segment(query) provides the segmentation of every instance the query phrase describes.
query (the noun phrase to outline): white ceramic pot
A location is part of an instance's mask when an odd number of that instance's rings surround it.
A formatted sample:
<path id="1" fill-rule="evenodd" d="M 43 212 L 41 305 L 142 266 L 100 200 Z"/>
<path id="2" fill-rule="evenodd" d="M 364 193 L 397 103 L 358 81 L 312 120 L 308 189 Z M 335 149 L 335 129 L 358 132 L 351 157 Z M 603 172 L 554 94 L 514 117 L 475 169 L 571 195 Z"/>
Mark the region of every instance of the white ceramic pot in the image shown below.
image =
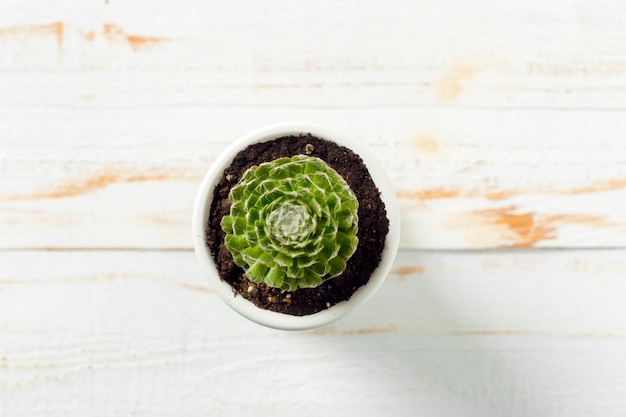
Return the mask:
<path id="1" fill-rule="evenodd" d="M 289 330 L 306 330 L 325 326 L 345 317 L 359 308 L 373 295 L 382 284 L 390 270 L 398 248 L 400 229 L 400 216 L 397 202 L 392 184 L 382 167 L 368 150 L 356 142 L 346 139 L 344 135 L 334 133 L 317 126 L 301 123 L 282 123 L 261 128 L 248 133 L 236 141 L 223 152 L 212 165 L 203 179 L 195 201 L 192 225 L 196 258 L 204 274 L 217 294 L 232 308 L 240 314 L 256 323 L 276 329 Z M 361 157 L 381 194 L 381 198 L 385 205 L 389 222 L 389 231 L 387 235 L 380 263 L 366 284 L 358 289 L 349 300 L 338 303 L 325 310 L 306 316 L 295 316 L 271 311 L 260 308 L 240 295 L 235 295 L 231 286 L 220 278 L 206 242 L 205 234 L 214 190 L 224 171 L 232 162 L 237 153 L 254 143 L 265 142 L 281 137 L 308 133 L 350 149 Z"/>

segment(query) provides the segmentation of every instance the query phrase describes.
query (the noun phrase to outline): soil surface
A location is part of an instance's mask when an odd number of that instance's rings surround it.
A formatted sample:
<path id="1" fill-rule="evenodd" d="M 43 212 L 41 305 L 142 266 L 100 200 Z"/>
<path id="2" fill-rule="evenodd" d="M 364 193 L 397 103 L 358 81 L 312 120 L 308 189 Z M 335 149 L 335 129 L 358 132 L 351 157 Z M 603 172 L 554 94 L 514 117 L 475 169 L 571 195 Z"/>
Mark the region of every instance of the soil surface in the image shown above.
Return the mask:
<path id="1" fill-rule="evenodd" d="M 251 301 L 260 308 L 298 316 L 313 314 L 350 298 L 358 288 L 368 282 L 370 276 L 379 264 L 389 226 L 386 210 L 379 192 L 361 158 L 349 149 L 329 141 L 308 135 L 282 137 L 271 141 L 251 145 L 236 155 L 232 163 L 224 172 L 214 191 L 214 196 L 207 225 L 207 243 L 222 279 L 231 285 L 236 293 Z M 300 154 L 304 154 L 317 157 L 323 160 L 339 173 L 346 181 L 359 201 L 358 246 L 352 257 L 348 260 L 346 269 L 340 276 L 327 280 L 317 288 L 307 289 L 300 289 L 290 292 L 272 288 L 262 283 L 254 283 L 245 276 L 244 269 L 235 265 L 232 256 L 226 249 L 223 242 L 225 234 L 220 227 L 221 218 L 230 213 L 229 191 L 240 179 L 245 171 L 250 167 L 282 157 L 289 157 Z"/>

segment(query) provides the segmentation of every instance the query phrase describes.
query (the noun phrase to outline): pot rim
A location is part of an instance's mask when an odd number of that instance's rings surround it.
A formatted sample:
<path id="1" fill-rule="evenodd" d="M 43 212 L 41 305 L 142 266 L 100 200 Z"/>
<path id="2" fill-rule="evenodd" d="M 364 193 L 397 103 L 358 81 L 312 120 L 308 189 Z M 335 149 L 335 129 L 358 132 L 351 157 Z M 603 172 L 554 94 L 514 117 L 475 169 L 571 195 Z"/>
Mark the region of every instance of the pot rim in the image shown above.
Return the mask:
<path id="1" fill-rule="evenodd" d="M 400 214 L 394 188 L 384 169 L 367 148 L 343 134 L 330 131 L 323 127 L 313 124 L 296 122 L 274 124 L 256 129 L 244 135 L 227 147 L 212 164 L 202 181 L 195 200 L 192 223 L 194 247 L 197 261 L 201 269 L 208 278 L 213 289 L 224 302 L 241 315 L 252 321 L 270 328 L 285 330 L 307 330 L 326 326 L 352 313 L 365 304 L 383 283 L 393 264 L 399 243 L 400 233 Z M 343 301 L 317 313 L 304 316 L 295 316 L 263 309 L 241 296 L 235 293 L 232 287 L 220 278 L 206 241 L 206 226 L 213 197 L 213 192 L 224 171 L 232 162 L 237 153 L 253 143 L 265 142 L 281 137 L 307 133 L 328 140 L 350 149 L 361 157 L 379 191 L 386 208 L 389 226 L 380 262 L 367 283 L 356 290 L 349 300 Z"/>

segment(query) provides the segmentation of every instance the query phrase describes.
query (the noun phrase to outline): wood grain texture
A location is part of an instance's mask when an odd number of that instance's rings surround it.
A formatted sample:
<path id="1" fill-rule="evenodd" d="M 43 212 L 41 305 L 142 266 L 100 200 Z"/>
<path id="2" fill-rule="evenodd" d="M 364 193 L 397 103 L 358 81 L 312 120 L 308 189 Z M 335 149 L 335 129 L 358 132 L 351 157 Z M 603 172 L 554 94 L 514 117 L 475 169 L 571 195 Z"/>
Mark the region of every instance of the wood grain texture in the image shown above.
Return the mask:
<path id="1" fill-rule="evenodd" d="M 626 107 L 622 4 L 612 1 L 549 5 L 536 0 L 516 6 L 483 1 L 462 5 L 449 1 L 433 3 L 333 2 L 296 6 L 281 0 L 262 3 L 236 0 L 227 5 L 193 0 L 182 7 L 166 1 L 102 2 L 79 6 L 64 0 L 53 6 L 10 0 L 0 7 L 0 248 L 191 248 L 189 221 L 196 187 L 209 165 L 226 145 L 248 130 L 276 121 L 305 120 L 341 130 L 364 142 L 386 166 L 402 203 L 403 248 L 623 247 L 626 242 L 626 217 L 622 209 L 626 184 L 626 149 L 621 133 L 626 129 L 623 112 Z"/>
<path id="2" fill-rule="evenodd" d="M 198 0 L 186 1 L 184 7 L 167 1 L 99 2 L 77 6 L 70 0 L 59 1 L 52 7 L 24 1 L 9 0 L 0 7 L 0 70 L 4 79 L 0 105 L 26 104 L 69 105 L 99 104 L 168 105 L 172 103 L 296 107 L 407 106 L 461 106 L 497 108 L 625 109 L 626 51 L 622 21 L 626 8 L 620 1 L 545 2 L 534 0 L 517 5 L 482 0 L 462 5 L 455 1 L 417 2 L 410 0 L 360 2 L 356 0 L 303 4 L 296 7 L 286 0 L 273 0 L 263 4 L 248 0 L 235 0 L 226 5 Z"/>
<path id="3" fill-rule="evenodd" d="M 343 131 L 365 144 L 387 169 L 400 199 L 403 225 L 401 246 L 407 248 L 622 247 L 626 242 L 626 214 L 620 208 L 626 196 L 626 146 L 621 132 L 626 131 L 626 120 L 620 112 L 501 111 L 458 109 L 347 109 L 340 111 L 316 109 L 190 108 L 98 108 L 58 109 L 54 108 L 0 108 L 0 228 L 0 246 L 4 248 L 99 248 L 191 248 L 190 223 L 193 202 L 202 177 L 214 159 L 231 142 L 249 130 L 271 122 L 293 119 L 311 121 Z"/>
<path id="4" fill-rule="evenodd" d="M 532 417 L 622 416 L 626 406 L 626 251 L 626 141 L 626 48 L 625 3 L 613 0 L 497 2 L 489 1 L 323 1 L 295 4 L 285 0 L 223 2 L 146 0 L 96 2 L 4 0 L 0 7 L 0 417 L 77 416 L 429 416 Z M 400 200 L 403 225 L 401 241 L 402 250 L 384 286 L 366 306 L 338 325 L 303 333 L 276 332 L 249 323 L 228 309 L 204 282 L 193 260 L 190 221 L 195 193 L 206 170 L 225 147 L 247 131 L 273 122 L 303 120 L 345 132 L 367 146 L 387 169 Z M 509 247 L 517 251 L 473 251 Z"/>
<path id="5" fill-rule="evenodd" d="M 60 415 L 71 416 L 135 415 L 139 416 L 272 415 L 276 416 L 419 415 L 454 416 L 588 416 L 601 409 L 603 416 L 617 416 L 626 407 L 626 320 L 625 252 L 617 251 L 549 251 L 461 253 L 401 251 L 387 282 L 367 305 L 337 325 L 309 332 L 292 333 L 269 330 L 245 321 L 221 302 L 198 273 L 192 252 L 144 251 L 2 251 L 0 259 L 0 414 L 11 417 Z"/>

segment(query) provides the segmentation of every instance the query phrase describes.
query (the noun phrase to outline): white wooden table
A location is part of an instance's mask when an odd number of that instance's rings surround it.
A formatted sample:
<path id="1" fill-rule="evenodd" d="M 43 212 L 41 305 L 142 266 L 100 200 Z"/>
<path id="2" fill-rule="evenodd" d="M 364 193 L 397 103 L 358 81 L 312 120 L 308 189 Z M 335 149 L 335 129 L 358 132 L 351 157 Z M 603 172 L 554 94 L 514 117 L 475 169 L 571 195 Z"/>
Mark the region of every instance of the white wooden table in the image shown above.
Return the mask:
<path id="1" fill-rule="evenodd" d="M 618 1 L 316 1 L 103 0 L 96 2 L 4 0 L 0 5 L 0 417 L 84 416 L 624 416 L 626 406 L 626 3 Z M 402 206 L 402 250 L 383 288 L 363 309 L 333 327 L 302 333 L 276 332 L 247 322 L 224 305 L 210 289 L 194 263 L 190 226 L 192 205 L 200 180 L 219 152 L 240 135 L 261 125 L 290 120 L 305 121 L 344 131 L 366 144 L 388 169 Z"/>

